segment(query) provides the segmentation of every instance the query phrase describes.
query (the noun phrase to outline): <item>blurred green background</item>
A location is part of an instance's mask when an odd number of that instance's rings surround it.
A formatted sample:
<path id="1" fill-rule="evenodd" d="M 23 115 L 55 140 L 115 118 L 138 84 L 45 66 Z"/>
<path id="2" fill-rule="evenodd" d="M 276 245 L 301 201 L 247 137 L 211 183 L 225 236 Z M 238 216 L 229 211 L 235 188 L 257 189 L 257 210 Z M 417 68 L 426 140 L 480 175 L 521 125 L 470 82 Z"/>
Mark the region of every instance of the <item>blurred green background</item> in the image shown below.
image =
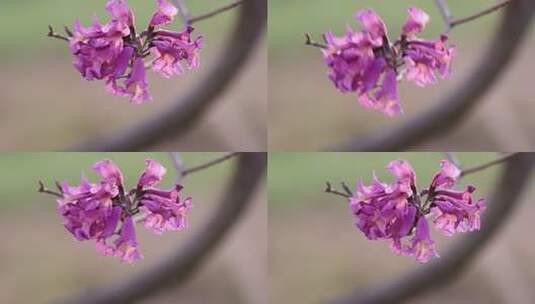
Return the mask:
<path id="1" fill-rule="evenodd" d="M 96 136 L 102 136 L 167 109 L 176 98 L 184 94 L 201 79 L 213 65 L 228 37 L 237 13 L 236 9 L 198 23 L 194 35 L 204 35 L 205 46 L 201 53 L 201 68 L 171 79 L 165 79 L 153 73 L 149 73 L 149 87 L 154 99 L 151 103 L 136 106 L 129 104 L 129 100 L 108 94 L 102 81 L 85 81 L 72 66 L 72 57 L 65 42 L 47 37 L 49 23 L 60 33 L 64 25 L 71 26 L 75 19 L 79 19 L 83 25 L 88 25 L 95 13 L 103 23 L 109 18 L 104 8 L 106 0 L 89 1 L 56 0 L 48 1 L 20 0 L 6 0 L 0 2 L 0 63 L 0 136 L 4 139 L 0 144 L 0 150 L 58 150 Z M 179 139 L 170 137 L 160 146 L 169 149 L 214 151 L 233 150 L 257 151 L 265 147 L 267 134 L 265 130 L 267 106 L 266 96 L 257 92 L 266 90 L 266 53 L 263 47 L 259 47 L 236 81 L 225 94 L 218 97 L 217 104 L 192 128 L 191 132 Z M 145 29 L 156 6 L 155 1 L 131 0 L 127 2 L 135 13 L 138 29 Z M 222 6 L 222 1 L 213 0 L 193 1 L 185 1 L 192 15 L 198 15 Z M 181 21 L 178 17 L 174 23 L 164 28 L 177 30 L 181 29 Z M 21 124 L 21 121 L 32 123 Z"/>
<path id="2" fill-rule="evenodd" d="M 78 242 L 64 229 L 61 217 L 57 214 L 55 197 L 37 192 L 39 180 L 43 180 L 51 189 L 55 180 L 66 180 L 77 186 L 83 171 L 93 183 L 98 180 L 91 167 L 96 161 L 107 158 L 115 161 L 124 174 L 126 187 L 134 187 L 141 172 L 146 158 L 152 158 L 164 164 L 168 170 L 161 188 L 171 187 L 176 173 L 167 153 L 0 153 L 0 238 L 2 242 L 0 254 L 0 303 L 50 303 L 62 297 L 99 285 L 121 280 L 138 273 L 157 263 L 170 252 L 177 250 L 188 240 L 196 236 L 212 215 L 213 210 L 217 208 L 235 164 L 235 158 L 191 175 L 183 179 L 182 197 L 192 196 L 193 206 L 189 216 L 189 226 L 186 230 L 155 235 L 140 224 L 135 227 L 144 259 L 132 265 L 121 264 L 117 259 L 102 256 L 96 252 L 93 242 Z M 267 207 L 264 187 L 260 187 L 252 199 L 250 207 L 199 271 L 189 280 L 179 288 L 173 288 L 141 303 L 170 303 L 179 300 L 186 303 L 262 303 L 267 296 L 264 288 L 267 278 Z M 188 169 L 221 156 L 225 153 L 181 153 L 184 164 Z"/>
<path id="3" fill-rule="evenodd" d="M 346 182 L 352 189 L 359 178 L 368 184 L 374 171 L 381 180 L 390 182 L 394 180 L 385 167 L 391 160 L 404 159 L 409 161 L 417 174 L 417 182 L 420 188 L 424 188 L 439 169 L 439 161 L 445 158 L 444 153 L 270 153 L 268 174 L 269 226 L 270 303 L 321 303 L 346 293 L 355 288 L 363 288 L 396 277 L 406 271 L 420 266 L 412 258 L 393 255 L 387 242 L 371 242 L 356 228 L 346 200 L 337 196 L 324 193 L 326 180 L 340 190 L 340 182 Z M 451 285 L 411 302 L 418 303 L 530 303 L 535 300 L 535 294 L 531 287 L 535 281 L 535 247 L 533 242 L 527 242 L 535 208 L 533 201 L 535 188 L 531 187 L 526 192 L 512 219 L 463 275 Z M 463 178 L 457 187 L 461 188 L 468 184 L 476 185 L 475 198 L 489 198 L 494 188 L 494 183 L 503 166 L 498 166 Z M 466 168 L 481 164 L 499 157 L 497 153 L 456 153 L 462 166 Z M 462 236 L 445 237 L 433 230 L 433 237 L 437 242 L 437 249 L 440 254 L 446 254 L 448 245 Z M 503 205 L 509 202 L 495 202 Z"/>
<path id="4" fill-rule="evenodd" d="M 463 82 L 473 67 L 484 55 L 501 15 L 501 11 L 456 28 L 451 32 L 450 41 L 458 46 L 458 55 L 454 62 L 453 76 L 435 86 L 422 89 L 405 82 L 401 83 L 399 97 L 406 114 L 393 119 L 379 113 L 362 108 L 358 103 L 355 94 L 342 94 L 337 91 L 327 77 L 327 70 L 320 51 L 304 44 L 304 33 L 309 33 L 317 40 L 321 40 L 321 34 L 329 30 L 341 36 L 348 25 L 356 29 L 360 28 L 354 16 L 359 9 L 372 8 L 379 13 L 387 25 L 391 37 L 397 36 L 407 16 L 407 6 L 414 5 L 421 8 L 430 14 L 432 20 L 421 37 L 434 38 L 444 29 L 444 23 L 432 0 L 338 0 L 334 1 L 318 0 L 305 1 L 293 0 L 270 0 L 268 33 L 269 41 L 269 89 L 270 95 L 269 112 L 269 144 L 271 148 L 280 151 L 315 151 L 354 138 L 364 137 L 379 129 L 394 128 L 431 107 L 445 94 L 458 84 Z M 528 115 L 534 111 L 530 96 L 534 93 L 529 78 L 534 67 L 531 59 L 535 45 L 535 36 L 531 33 L 499 83 L 491 89 L 471 116 L 445 136 L 433 139 L 416 147 L 425 150 L 465 150 L 474 151 L 533 150 L 535 142 L 529 131 L 535 129 L 535 122 Z M 470 15 L 494 4 L 494 0 L 472 0 L 468 1 L 450 0 L 449 4 L 454 17 L 462 17 Z"/>

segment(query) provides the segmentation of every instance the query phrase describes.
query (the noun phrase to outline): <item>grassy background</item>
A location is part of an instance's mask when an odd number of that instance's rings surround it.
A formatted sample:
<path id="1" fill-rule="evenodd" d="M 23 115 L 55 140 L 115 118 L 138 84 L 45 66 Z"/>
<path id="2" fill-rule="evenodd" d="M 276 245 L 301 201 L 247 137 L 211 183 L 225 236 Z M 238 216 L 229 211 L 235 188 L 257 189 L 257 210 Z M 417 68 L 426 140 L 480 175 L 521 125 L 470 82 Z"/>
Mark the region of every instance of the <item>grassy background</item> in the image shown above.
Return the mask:
<path id="1" fill-rule="evenodd" d="M 0 176 L 0 210 L 5 211 L 19 207 L 33 208 L 36 206 L 29 206 L 45 200 L 46 195 L 37 193 L 38 181 L 43 180 L 50 188 L 54 188 L 54 180 L 67 181 L 72 185 L 79 183 L 82 171 L 92 182 L 98 180 L 91 167 L 96 161 L 103 159 L 112 159 L 121 169 L 125 177 L 125 183 L 127 187 L 136 185 L 137 178 L 144 168 L 144 159 L 149 158 L 157 160 L 167 167 L 168 171 L 162 183 L 162 187 L 169 187 L 173 184 L 173 180 L 176 175 L 169 157 L 166 153 L 51 153 L 3 153 L 0 158 L 0 168 L 2 168 Z M 219 176 L 229 170 L 231 164 L 227 162 L 184 180 L 186 186 L 196 192 L 203 190 L 203 185 L 210 184 L 217 188 L 224 182 Z M 195 166 L 215 158 L 221 153 L 181 153 L 186 166 Z"/>
<path id="2" fill-rule="evenodd" d="M 324 207 L 326 197 L 322 193 L 325 188 L 325 182 L 328 181 L 338 188 L 340 182 L 345 182 L 352 188 L 355 184 L 357 179 L 362 178 L 368 184 L 374 170 L 379 178 L 388 181 L 392 180 L 390 173 L 386 170 L 386 166 L 392 159 L 406 159 L 412 164 L 418 175 L 422 188 L 429 179 L 438 171 L 440 160 L 445 157 L 442 153 L 297 153 L 271 153 L 269 167 L 269 177 L 268 192 L 270 200 L 270 205 L 273 209 L 298 208 L 310 208 L 310 206 Z M 460 157 L 461 162 L 467 165 L 486 161 L 494 158 L 496 153 L 483 153 L 479 154 L 463 153 Z M 485 185 L 491 184 L 496 171 L 491 170 L 487 173 L 471 176 L 463 180 L 463 182 L 473 182 L 479 185 L 483 185 L 482 191 L 486 191 Z"/>
<path id="3" fill-rule="evenodd" d="M 421 266 L 412 259 L 392 254 L 387 242 L 367 240 L 355 226 L 346 201 L 339 197 L 324 193 L 325 181 L 329 181 L 340 190 L 339 182 L 345 181 L 351 188 L 359 178 L 368 184 L 374 170 L 382 181 L 391 181 L 392 177 L 385 168 L 389 161 L 396 159 L 405 159 L 409 161 L 417 174 L 417 182 L 420 189 L 426 186 L 439 167 L 439 160 L 444 158 L 444 153 L 271 153 L 269 159 L 268 186 L 269 208 L 269 252 L 271 303 L 322 303 L 355 289 L 364 289 L 375 284 L 379 284 Z M 409 303 L 532 303 L 535 299 L 535 293 L 531 287 L 535 281 L 535 245 L 525 241 L 531 237 L 530 230 L 535 210 L 533 202 L 535 187 L 529 187 L 521 200 L 521 204 L 511 219 L 460 278 L 441 289 L 414 300 Z M 477 186 L 476 198 L 489 198 L 494 188 L 494 183 L 502 168 L 498 166 L 463 178 L 458 187 L 470 184 Z M 486 162 L 498 156 L 494 153 L 457 153 L 462 165 L 466 168 Z M 444 256 L 451 243 L 459 240 L 462 236 L 445 237 L 432 229 L 438 252 Z M 508 204 L 505 200 L 496 204 Z"/>
<path id="4" fill-rule="evenodd" d="M 104 9 L 105 0 L 89 1 L 55 0 L 47 1 L 19 0 L 21 1 L 8 0 L 0 2 L 0 27 L 4 29 L 0 33 L 0 56 L 19 57 L 23 55 L 37 55 L 41 56 L 45 53 L 59 53 L 65 55 L 69 53 L 62 42 L 45 37 L 50 23 L 58 32 L 62 32 L 63 25 L 67 25 L 72 28 L 73 20 L 79 19 L 83 25 L 88 26 L 95 14 L 101 22 L 108 21 L 109 15 Z M 235 12 L 230 12 L 212 19 L 209 23 L 201 22 L 195 27 L 209 38 L 220 37 L 221 32 L 228 29 Z M 131 0 L 127 2 L 134 12 L 137 29 L 146 28 L 155 7 L 154 1 L 138 0 Z M 187 3 L 192 15 L 196 15 L 211 10 L 219 5 L 221 1 L 211 0 L 191 1 Z M 179 17 L 175 23 L 165 27 L 172 29 L 179 30 L 182 24 Z"/>
<path id="5" fill-rule="evenodd" d="M 400 33 L 401 27 L 406 18 L 406 10 L 409 5 L 417 6 L 430 14 L 432 21 L 426 29 L 425 37 L 432 37 L 441 32 L 444 27 L 441 17 L 433 1 L 425 0 L 415 0 L 411 1 L 397 0 L 393 1 L 387 0 L 363 0 L 353 1 L 341 0 L 333 1 L 319 0 L 307 1 L 306 6 L 301 0 L 270 0 L 269 11 L 269 49 L 271 58 L 282 59 L 289 56 L 303 54 L 303 34 L 308 32 L 318 39 L 322 33 L 329 29 L 340 35 L 344 32 L 346 24 L 358 28 L 357 21 L 353 18 L 356 10 L 362 8 L 373 8 L 386 22 L 391 36 L 395 37 Z M 493 2 L 489 0 L 449 1 L 453 16 L 463 16 L 469 12 L 477 12 L 480 8 Z M 488 29 L 496 20 L 496 15 L 473 22 L 469 34 Z"/>

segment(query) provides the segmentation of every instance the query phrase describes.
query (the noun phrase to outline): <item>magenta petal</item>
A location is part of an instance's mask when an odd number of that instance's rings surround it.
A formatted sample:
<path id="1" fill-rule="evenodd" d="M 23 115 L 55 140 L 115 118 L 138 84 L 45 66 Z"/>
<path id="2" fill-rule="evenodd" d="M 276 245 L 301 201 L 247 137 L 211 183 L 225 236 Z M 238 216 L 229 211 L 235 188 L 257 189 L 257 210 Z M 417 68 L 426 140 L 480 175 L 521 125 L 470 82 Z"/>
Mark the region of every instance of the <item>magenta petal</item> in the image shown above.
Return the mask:
<path id="1" fill-rule="evenodd" d="M 151 97 L 148 90 L 148 83 L 146 77 L 146 73 L 144 63 L 142 58 L 138 57 L 135 61 L 133 66 L 132 71 L 129 77 L 125 82 L 124 94 L 131 98 L 132 102 L 139 104 L 151 100 Z"/>
<path id="2" fill-rule="evenodd" d="M 139 178 L 138 185 L 139 188 L 154 186 L 160 182 L 167 171 L 165 167 L 156 161 L 151 159 L 146 159 L 146 167 Z"/>
<path id="3" fill-rule="evenodd" d="M 142 257 L 138 249 L 138 245 L 136 237 L 135 229 L 132 217 L 128 215 L 125 219 L 122 226 L 119 238 L 114 242 L 116 248 L 115 252 L 115 256 L 121 258 L 121 261 L 125 263 L 132 263 L 136 261 L 141 259 Z"/>
<path id="4" fill-rule="evenodd" d="M 402 35 L 412 35 L 421 32 L 425 27 L 430 19 L 429 15 L 422 10 L 411 6 L 408 10 L 409 16 L 403 27 L 402 31 Z"/>
<path id="5" fill-rule="evenodd" d="M 156 26 L 163 25 L 171 23 L 174 19 L 178 12 L 177 8 L 166 0 L 156 0 L 158 6 L 157 10 L 153 15 L 150 22 L 150 26 Z"/>
<path id="6" fill-rule="evenodd" d="M 104 180 L 117 185 L 123 185 L 123 177 L 122 173 L 117 165 L 111 160 L 103 160 L 95 163 L 92 168 L 96 172 L 101 176 Z"/>
<path id="7" fill-rule="evenodd" d="M 387 30 L 386 26 L 378 14 L 373 10 L 369 9 L 359 11 L 356 15 L 356 19 L 361 22 L 364 31 L 370 34 L 371 37 L 375 44 L 381 44 L 384 36 L 387 34 Z"/>

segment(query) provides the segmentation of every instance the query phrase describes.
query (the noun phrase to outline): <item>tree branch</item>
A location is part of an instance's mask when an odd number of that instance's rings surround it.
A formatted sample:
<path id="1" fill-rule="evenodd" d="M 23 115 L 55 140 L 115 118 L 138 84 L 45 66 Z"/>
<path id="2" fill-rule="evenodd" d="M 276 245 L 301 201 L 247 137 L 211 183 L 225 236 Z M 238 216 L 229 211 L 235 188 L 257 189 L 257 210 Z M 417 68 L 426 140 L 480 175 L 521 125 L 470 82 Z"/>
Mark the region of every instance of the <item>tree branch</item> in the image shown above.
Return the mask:
<path id="1" fill-rule="evenodd" d="M 435 4 L 436 4 L 440 12 L 446 26 L 446 29 L 447 31 L 451 29 L 451 24 L 452 16 L 450 11 L 445 1 L 446 0 L 435 0 Z"/>
<path id="2" fill-rule="evenodd" d="M 402 303 L 429 292 L 452 281 L 469 268 L 470 264 L 509 218 L 518 204 L 524 188 L 529 185 L 531 171 L 535 162 L 535 153 L 520 153 L 512 158 L 507 164 L 504 172 L 494 188 L 494 194 L 491 198 L 488 210 L 484 213 L 480 232 L 468 234 L 456 242 L 447 253 L 442 255 L 441 259 L 436 259 L 387 283 L 374 288 L 358 289 L 346 296 L 331 302 L 337 304 Z"/>
<path id="3" fill-rule="evenodd" d="M 455 20 L 451 20 L 450 23 L 450 29 L 455 27 L 456 26 L 469 22 L 487 15 L 505 7 L 513 2 L 513 0 L 503 0 L 503 1 L 489 8 L 472 15 L 467 17 Z"/>
<path id="4" fill-rule="evenodd" d="M 197 269 L 206 261 L 228 233 L 231 227 L 239 222 L 251 201 L 252 197 L 265 175 L 267 159 L 265 153 L 240 153 L 234 173 L 219 205 L 199 233 L 193 235 L 191 239 L 171 253 L 169 257 L 148 269 L 122 279 L 110 282 L 97 288 L 90 289 L 64 301 L 61 303 L 92 304 L 99 304 L 132 303 L 141 301 L 154 295 L 171 286 L 178 286 L 188 280 Z"/>
<path id="5" fill-rule="evenodd" d="M 308 45 L 324 49 L 327 49 L 328 47 L 327 45 L 314 41 L 311 36 L 310 33 L 305 33 L 305 44 Z"/>
<path id="6" fill-rule="evenodd" d="M 46 187 L 42 181 L 38 181 L 39 185 L 38 192 L 47 194 L 55 196 L 59 198 L 62 198 L 63 196 L 60 192 L 56 192 L 47 188 Z"/>
<path id="7" fill-rule="evenodd" d="M 183 173 L 185 169 L 185 167 L 181 158 L 178 152 L 169 152 L 169 156 L 171 159 L 176 172 L 175 177 L 175 182 L 176 184 L 180 184 L 183 176 Z"/>
<path id="8" fill-rule="evenodd" d="M 223 6 L 212 11 L 189 19 L 189 24 L 193 24 L 200 21 L 207 19 L 227 11 L 232 9 L 240 5 L 245 1 L 242 0 L 238 0 Z"/>
<path id="9" fill-rule="evenodd" d="M 172 0 L 172 1 L 176 6 L 182 19 L 184 24 L 190 24 L 190 16 L 189 11 L 183 0 Z"/>
<path id="10" fill-rule="evenodd" d="M 190 174 L 206 169 L 225 161 L 234 157 L 238 156 L 240 153 L 236 152 L 232 152 L 208 162 L 195 167 L 190 168 L 183 171 L 182 172 L 182 177 L 185 177 Z"/>
<path id="11" fill-rule="evenodd" d="M 495 160 L 476 166 L 466 169 L 462 169 L 460 177 L 461 177 L 481 171 L 489 168 L 496 165 L 509 161 L 519 153 L 509 153 Z"/>
<path id="12" fill-rule="evenodd" d="M 55 38 L 61 40 L 68 42 L 71 40 L 67 37 L 63 36 L 59 34 L 54 31 L 52 26 L 50 24 L 48 27 L 49 31 L 47 35 L 49 37 Z M 70 32 L 66 26 L 65 28 L 68 34 Z"/>
<path id="13" fill-rule="evenodd" d="M 349 193 L 344 193 L 336 190 L 332 188 L 332 186 L 330 182 L 326 182 L 326 186 L 325 193 L 333 194 L 339 196 L 341 196 L 347 199 L 348 198 L 351 196 Z"/>

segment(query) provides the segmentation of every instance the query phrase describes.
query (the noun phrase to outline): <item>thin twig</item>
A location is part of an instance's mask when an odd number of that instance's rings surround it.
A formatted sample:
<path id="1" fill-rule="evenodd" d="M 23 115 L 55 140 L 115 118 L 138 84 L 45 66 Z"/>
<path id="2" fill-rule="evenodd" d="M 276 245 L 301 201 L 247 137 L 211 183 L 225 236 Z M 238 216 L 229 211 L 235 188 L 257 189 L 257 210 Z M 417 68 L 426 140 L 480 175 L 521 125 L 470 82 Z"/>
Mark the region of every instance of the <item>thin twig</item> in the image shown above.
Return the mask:
<path id="1" fill-rule="evenodd" d="M 466 169 L 462 170 L 460 177 L 464 177 L 464 176 L 484 170 L 488 168 L 508 161 L 519 153 L 509 153 L 499 158 L 484 164 L 476 166 Z"/>
<path id="2" fill-rule="evenodd" d="M 57 192 L 56 192 L 45 187 L 44 183 L 42 181 L 38 181 L 39 185 L 39 187 L 38 192 L 43 193 L 49 194 L 57 197 L 62 198 L 63 196 L 61 193 Z"/>
<path id="3" fill-rule="evenodd" d="M 458 158 L 455 154 L 454 152 L 447 152 L 445 153 L 448 160 L 452 163 L 458 168 L 462 168 L 461 165 L 461 164 Z"/>
<path id="4" fill-rule="evenodd" d="M 327 49 L 328 47 L 327 45 L 314 41 L 309 33 L 305 33 L 305 44 L 308 45 L 324 49 Z"/>
<path id="5" fill-rule="evenodd" d="M 50 25 L 47 27 L 49 28 L 49 32 L 48 32 L 47 36 L 50 37 L 62 40 L 69 42 L 70 40 L 70 39 L 57 33 L 54 31 L 52 26 Z"/>
<path id="6" fill-rule="evenodd" d="M 183 0 L 172 0 L 175 5 L 176 5 L 179 12 L 179 14 L 180 14 L 184 24 L 190 24 L 190 21 L 191 17 L 188 9 Z"/>
<path id="7" fill-rule="evenodd" d="M 180 158 L 180 154 L 177 152 L 169 152 L 169 157 L 170 157 L 175 168 L 176 172 L 175 182 L 179 185 L 183 176 L 183 171 L 184 173 L 185 169 L 181 156 Z"/>
<path id="8" fill-rule="evenodd" d="M 328 193 L 344 197 L 345 198 L 349 198 L 350 196 L 350 195 L 336 190 L 332 188 L 332 185 L 328 182 L 326 182 L 326 186 L 325 193 Z"/>
<path id="9" fill-rule="evenodd" d="M 467 17 L 454 20 L 451 20 L 450 25 L 450 29 L 454 27 L 474 20 L 494 12 L 509 5 L 513 0 L 505 0 L 489 8 L 475 14 Z"/>
<path id="10" fill-rule="evenodd" d="M 236 1 L 231 3 L 223 6 L 212 11 L 189 19 L 189 24 L 193 24 L 195 23 L 214 16 L 232 9 L 242 4 L 244 0 L 238 0 Z"/>
<path id="11" fill-rule="evenodd" d="M 185 177 L 190 174 L 193 173 L 203 170 L 218 164 L 234 157 L 239 155 L 241 153 L 237 152 L 232 152 L 213 160 L 201 165 L 187 169 L 183 171 L 182 172 L 182 177 Z"/>
<path id="12" fill-rule="evenodd" d="M 450 11 L 445 1 L 446 0 L 435 0 L 435 2 L 441 14 L 443 19 L 446 26 L 446 31 L 449 31 L 450 27 L 451 29 L 451 24 L 452 16 Z"/>

